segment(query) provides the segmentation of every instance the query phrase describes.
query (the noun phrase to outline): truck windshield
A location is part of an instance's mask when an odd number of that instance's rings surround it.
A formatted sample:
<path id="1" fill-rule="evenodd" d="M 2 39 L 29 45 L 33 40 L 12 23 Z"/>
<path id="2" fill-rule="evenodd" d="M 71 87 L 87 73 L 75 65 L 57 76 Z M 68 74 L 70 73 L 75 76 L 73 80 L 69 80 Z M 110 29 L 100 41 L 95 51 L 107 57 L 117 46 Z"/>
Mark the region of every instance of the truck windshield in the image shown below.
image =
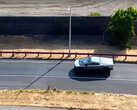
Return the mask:
<path id="1" fill-rule="evenodd" d="M 90 62 L 91 62 L 91 58 L 89 57 L 85 58 L 83 58 L 79 60 L 79 64 L 82 65 L 86 64 Z"/>

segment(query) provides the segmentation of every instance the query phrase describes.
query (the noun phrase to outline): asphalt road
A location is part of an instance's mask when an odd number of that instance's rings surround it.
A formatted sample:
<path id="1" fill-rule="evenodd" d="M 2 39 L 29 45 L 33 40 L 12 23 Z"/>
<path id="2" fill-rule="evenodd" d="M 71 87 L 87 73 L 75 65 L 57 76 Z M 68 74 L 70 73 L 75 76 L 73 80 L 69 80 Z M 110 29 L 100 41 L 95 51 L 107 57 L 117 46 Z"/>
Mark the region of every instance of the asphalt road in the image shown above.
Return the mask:
<path id="1" fill-rule="evenodd" d="M 57 89 L 72 90 L 88 91 L 103 92 L 116 93 L 137 94 L 137 65 L 135 64 L 128 64 L 116 63 L 114 66 L 114 70 L 111 71 L 110 75 L 108 74 L 102 74 L 101 72 L 97 72 L 93 73 L 91 72 L 84 75 L 82 74 L 77 75 L 73 70 L 73 61 L 49 60 L 5 60 L 1 59 L 0 62 L 0 89 L 21 89 L 19 88 L 28 89 L 34 88 L 37 89 L 46 89 L 50 85 L 51 89 L 52 88 L 56 87 Z"/>

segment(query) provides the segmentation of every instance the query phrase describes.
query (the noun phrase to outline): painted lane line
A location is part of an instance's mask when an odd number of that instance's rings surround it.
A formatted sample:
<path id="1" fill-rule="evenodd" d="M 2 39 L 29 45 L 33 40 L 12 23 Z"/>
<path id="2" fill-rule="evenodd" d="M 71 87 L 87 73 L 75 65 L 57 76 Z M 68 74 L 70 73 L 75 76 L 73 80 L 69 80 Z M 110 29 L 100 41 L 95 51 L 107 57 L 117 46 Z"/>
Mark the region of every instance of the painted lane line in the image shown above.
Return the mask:
<path id="1" fill-rule="evenodd" d="M 94 79 L 97 80 L 105 80 L 112 81 L 110 80 L 115 81 L 130 81 L 137 82 L 137 79 L 129 79 L 125 78 L 127 79 L 112 78 L 111 79 L 109 78 L 106 79 L 106 78 L 90 77 L 71 77 L 71 79 L 88 79 L 91 80 L 89 79 L 94 80 Z M 23 75 L 0 75 L 0 77 L 18 77 L 22 78 L 20 77 L 29 78 L 38 78 L 41 76 L 37 76 Z M 65 76 L 44 76 L 41 78 L 57 78 L 66 79 L 70 79 L 69 77 Z"/>
<path id="2" fill-rule="evenodd" d="M 42 61 L 28 60 L 15 60 L 17 61 L 13 60 L 15 61 L 11 60 L 0 60 L 0 63 L 29 63 L 36 64 L 34 63 L 39 64 L 51 64 L 58 63 L 58 61 L 50 60 L 52 61 Z M 137 64 L 129 64 L 125 63 L 127 64 L 121 63 L 116 63 L 115 62 L 114 67 L 117 66 L 136 66 Z M 63 64 L 74 64 L 74 61 L 65 61 L 63 62 L 61 63 Z"/>
<path id="3" fill-rule="evenodd" d="M 37 63 L 42 64 L 48 64 L 59 63 L 56 61 L 52 62 L 54 61 L 0 61 L 0 63 L 35 63 L 39 64 Z M 61 63 L 67 63 L 65 64 L 70 63 L 68 64 L 72 63 L 72 64 L 74 63 L 69 61 L 65 61 Z"/>

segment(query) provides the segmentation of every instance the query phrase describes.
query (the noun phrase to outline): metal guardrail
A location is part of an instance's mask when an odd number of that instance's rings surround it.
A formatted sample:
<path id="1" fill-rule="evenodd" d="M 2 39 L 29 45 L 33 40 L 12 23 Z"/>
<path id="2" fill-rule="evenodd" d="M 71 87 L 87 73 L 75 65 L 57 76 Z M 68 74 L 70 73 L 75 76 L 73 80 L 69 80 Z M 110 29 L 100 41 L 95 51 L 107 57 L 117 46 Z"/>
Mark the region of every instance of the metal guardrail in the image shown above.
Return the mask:
<path id="1" fill-rule="evenodd" d="M 106 53 L 108 54 L 104 53 L 78 53 L 80 52 L 76 53 L 78 52 L 73 52 L 69 54 L 69 52 L 29 52 L 23 51 L 25 52 L 21 51 L 23 52 L 15 51 L 0 51 L 0 56 L 1 58 L 2 54 L 12 54 L 11 58 L 12 56 L 13 58 L 15 54 L 24 54 L 25 56 L 23 57 L 26 57 L 28 53 L 29 54 L 36 54 L 37 55 L 37 59 L 38 58 L 40 54 L 49 54 L 50 56 L 51 58 L 51 56 L 56 54 L 57 55 L 62 55 L 61 59 L 62 57 L 63 59 L 64 55 L 74 55 L 75 57 L 75 59 L 78 55 L 93 56 L 110 56 L 114 59 L 116 57 L 120 56 L 124 56 L 125 57 L 124 61 L 125 59 L 126 61 L 127 57 L 137 57 L 137 55 L 133 55 L 129 54 L 131 55 L 127 54 L 113 54 L 109 53 L 111 54 Z"/>

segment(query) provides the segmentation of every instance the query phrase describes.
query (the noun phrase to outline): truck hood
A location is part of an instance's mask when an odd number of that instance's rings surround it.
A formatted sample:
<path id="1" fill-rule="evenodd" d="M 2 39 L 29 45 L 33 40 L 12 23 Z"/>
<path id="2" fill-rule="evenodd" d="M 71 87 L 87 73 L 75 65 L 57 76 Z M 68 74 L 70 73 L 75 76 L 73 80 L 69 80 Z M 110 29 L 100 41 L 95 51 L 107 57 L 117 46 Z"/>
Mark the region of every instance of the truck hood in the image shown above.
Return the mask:
<path id="1" fill-rule="evenodd" d="M 74 65 L 77 67 L 81 66 L 79 64 L 79 59 L 77 59 L 76 61 L 75 59 Z"/>

